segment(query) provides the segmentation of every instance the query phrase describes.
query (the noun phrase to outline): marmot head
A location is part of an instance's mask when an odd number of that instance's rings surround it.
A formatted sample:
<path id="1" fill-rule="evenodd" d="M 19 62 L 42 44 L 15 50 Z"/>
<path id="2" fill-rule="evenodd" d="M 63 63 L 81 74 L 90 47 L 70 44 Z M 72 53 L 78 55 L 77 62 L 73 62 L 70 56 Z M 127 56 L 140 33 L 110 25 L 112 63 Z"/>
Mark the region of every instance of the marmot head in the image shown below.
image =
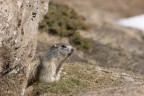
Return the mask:
<path id="1" fill-rule="evenodd" d="M 49 52 L 52 54 L 53 54 L 54 57 L 69 56 L 74 52 L 74 50 L 72 46 L 60 43 L 58 43 L 54 45 L 50 48 Z"/>

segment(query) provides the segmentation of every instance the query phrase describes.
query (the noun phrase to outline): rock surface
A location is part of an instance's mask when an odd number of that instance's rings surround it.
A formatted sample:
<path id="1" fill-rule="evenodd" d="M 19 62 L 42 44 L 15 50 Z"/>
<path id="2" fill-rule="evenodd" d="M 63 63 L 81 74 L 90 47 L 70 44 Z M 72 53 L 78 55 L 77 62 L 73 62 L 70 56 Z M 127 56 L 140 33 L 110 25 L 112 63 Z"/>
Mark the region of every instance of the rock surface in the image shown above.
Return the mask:
<path id="1" fill-rule="evenodd" d="M 49 0 L 4 0 L 0 0 L 0 45 L 0 60 L 2 61 L 0 64 L 0 69 L 1 75 L 3 75 L 7 73 L 14 68 L 20 69 L 19 68 L 27 67 L 29 63 L 30 60 L 34 57 L 37 44 L 37 39 L 38 25 L 47 11 L 48 10 L 48 6 Z M 8 84 L 10 83 L 8 77 L 3 77 L 5 78 L 0 78 L 1 79 L 0 86 L 1 86 L 0 91 L 0 95 L 3 96 L 8 96 L 14 94 L 14 96 L 17 96 L 19 92 L 14 92 L 10 90 L 6 91 L 6 86 L 12 86 Z M 11 80 L 13 84 L 18 84 L 18 82 Z M 6 82 L 2 82 L 5 81 L 6 79 Z M 7 87 L 7 88 L 11 88 L 9 87 Z M 22 80 L 21 83 L 23 80 L 22 78 Z"/>

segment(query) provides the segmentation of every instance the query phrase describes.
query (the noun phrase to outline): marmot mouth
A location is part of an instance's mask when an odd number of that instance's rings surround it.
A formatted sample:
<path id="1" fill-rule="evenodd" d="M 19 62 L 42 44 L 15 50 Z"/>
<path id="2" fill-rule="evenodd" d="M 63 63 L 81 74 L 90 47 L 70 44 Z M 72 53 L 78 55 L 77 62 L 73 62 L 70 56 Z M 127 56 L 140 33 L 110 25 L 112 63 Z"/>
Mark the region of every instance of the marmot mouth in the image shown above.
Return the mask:
<path id="1" fill-rule="evenodd" d="M 74 51 L 74 48 L 73 50 L 72 48 L 70 53 L 68 53 L 68 56 L 72 55 Z"/>
<path id="2" fill-rule="evenodd" d="M 72 55 L 72 53 L 69 53 L 68 56 Z"/>

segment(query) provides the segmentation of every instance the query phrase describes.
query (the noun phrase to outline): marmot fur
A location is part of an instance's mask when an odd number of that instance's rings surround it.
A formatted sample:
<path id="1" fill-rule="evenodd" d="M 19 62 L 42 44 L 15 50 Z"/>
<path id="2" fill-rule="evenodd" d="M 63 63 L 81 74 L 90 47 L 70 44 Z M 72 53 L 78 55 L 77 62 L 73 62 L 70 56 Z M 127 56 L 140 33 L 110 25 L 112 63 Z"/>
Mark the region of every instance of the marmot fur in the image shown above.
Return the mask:
<path id="1" fill-rule="evenodd" d="M 39 81 L 49 83 L 49 82 L 58 81 L 60 79 L 60 75 L 62 67 L 63 62 L 73 53 L 74 49 L 72 48 L 73 47 L 65 44 L 59 43 L 57 44 L 56 44 L 51 47 L 50 48 L 43 56 L 36 57 L 35 60 L 33 60 L 29 67 L 29 71 L 26 73 L 28 73 L 27 76 L 27 83 L 26 87 L 28 87 L 34 83 L 34 82 Z"/>

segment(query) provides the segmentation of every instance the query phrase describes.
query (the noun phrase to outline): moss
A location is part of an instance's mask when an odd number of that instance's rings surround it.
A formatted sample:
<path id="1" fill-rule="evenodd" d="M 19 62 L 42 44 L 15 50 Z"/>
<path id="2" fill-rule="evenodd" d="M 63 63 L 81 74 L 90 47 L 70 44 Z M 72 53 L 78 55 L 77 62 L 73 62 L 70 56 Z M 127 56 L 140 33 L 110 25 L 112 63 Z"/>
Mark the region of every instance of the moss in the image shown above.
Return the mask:
<path id="1" fill-rule="evenodd" d="M 77 30 L 84 30 L 88 29 L 88 27 L 84 20 L 84 17 L 78 15 L 73 9 L 68 7 L 67 5 L 55 3 L 54 2 L 50 2 L 49 9 L 48 13 L 45 15 L 44 20 L 40 23 L 39 28 L 40 31 L 44 31 L 48 32 L 48 33 L 53 35 L 57 35 L 61 37 L 66 37 L 70 38 L 71 45 L 72 44 L 76 46 L 76 48 L 83 50 L 83 49 L 85 50 L 89 50 L 91 46 L 90 46 L 91 44 L 90 43 L 91 41 L 87 39 L 81 37 L 78 32 Z"/>

